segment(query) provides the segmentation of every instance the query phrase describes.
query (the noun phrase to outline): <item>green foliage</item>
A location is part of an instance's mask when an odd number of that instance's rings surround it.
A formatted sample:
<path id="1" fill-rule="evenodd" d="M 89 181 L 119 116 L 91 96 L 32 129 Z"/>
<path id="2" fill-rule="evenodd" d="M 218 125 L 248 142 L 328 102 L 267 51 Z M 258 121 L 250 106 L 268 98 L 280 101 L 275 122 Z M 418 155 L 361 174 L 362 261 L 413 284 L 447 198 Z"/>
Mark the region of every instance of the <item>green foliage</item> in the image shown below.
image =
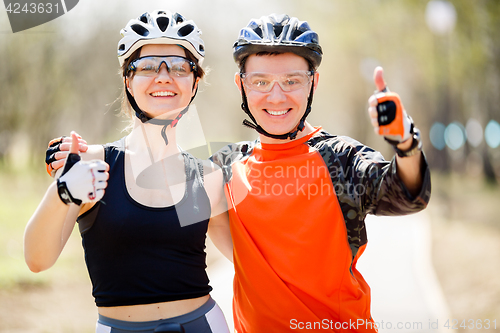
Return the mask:
<path id="1" fill-rule="evenodd" d="M 47 175 L 41 176 L 27 170 L 20 172 L 14 172 L 1 169 L 0 176 L 0 184 L 2 184 L 2 191 L 0 191 L 0 289 L 17 289 L 26 290 L 45 287 L 51 284 L 53 279 L 63 275 L 71 279 L 77 278 L 82 279 L 86 278 L 85 268 L 83 264 L 83 256 L 77 229 L 70 239 L 56 265 L 48 271 L 35 274 L 29 270 L 24 260 L 23 249 L 23 237 L 25 226 L 41 200 L 51 180 Z"/>
<path id="2" fill-rule="evenodd" d="M 40 275 L 36 275 L 29 270 L 24 261 L 23 250 L 23 234 L 25 226 L 40 200 L 43 193 L 36 193 L 32 191 L 34 183 L 32 178 L 29 174 L 22 177 L 16 176 L 11 173 L 0 174 L 0 179 L 3 189 L 0 193 L 0 249 L 0 288 L 4 289 L 17 287 L 26 288 L 37 286 L 43 286 L 47 281 L 46 276 Z"/>

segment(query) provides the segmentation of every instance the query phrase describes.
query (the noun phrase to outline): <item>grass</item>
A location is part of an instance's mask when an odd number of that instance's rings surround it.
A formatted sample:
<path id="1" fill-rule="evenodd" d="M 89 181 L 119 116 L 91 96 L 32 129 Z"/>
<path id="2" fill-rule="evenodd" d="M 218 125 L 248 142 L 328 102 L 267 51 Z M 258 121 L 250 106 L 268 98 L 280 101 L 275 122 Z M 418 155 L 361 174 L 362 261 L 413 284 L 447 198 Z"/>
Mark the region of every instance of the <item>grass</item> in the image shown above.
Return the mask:
<path id="1" fill-rule="evenodd" d="M 78 228 L 75 229 L 56 264 L 47 271 L 36 273 L 31 272 L 24 261 L 23 246 L 23 238 L 25 226 L 41 200 L 48 186 L 52 180 L 45 174 L 29 172 L 14 172 L 0 168 L 0 182 L 1 186 L 0 197 L 0 332 L 20 332 L 87 333 L 95 331 L 96 309 L 91 294 L 91 285 L 86 271 Z"/>
<path id="2" fill-rule="evenodd" d="M 498 209 L 500 202 L 500 186 L 485 182 L 482 178 L 473 177 L 455 174 L 441 174 L 433 171 L 432 176 L 433 187 L 431 201 L 428 208 L 432 223 L 432 250 L 434 266 L 453 318 L 466 318 L 500 320 L 500 281 L 498 277 L 500 273 L 500 220 L 498 216 Z M 459 329 L 458 332 L 483 332 L 479 329 L 466 330 Z"/>
<path id="3" fill-rule="evenodd" d="M 42 276 L 31 273 L 24 262 L 23 251 L 23 236 L 24 228 L 31 215 L 34 211 L 42 193 L 38 191 L 31 191 L 33 180 L 31 176 L 23 177 L 5 171 L 0 174 L 0 182 L 2 185 L 2 189 L 0 193 L 0 246 L 3 250 L 0 253 L 0 288 L 5 289 L 9 289 L 18 286 L 36 286 L 43 285 L 46 279 Z"/>
<path id="4" fill-rule="evenodd" d="M 23 237 L 25 226 L 41 200 L 51 180 L 47 175 L 42 175 L 31 172 L 14 172 L 3 169 L 0 173 L 0 184 L 2 184 L 0 194 L 0 289 L 6 290 L 11 289 L 27 289 L 48 287 L 54 276 L 81 274 L 82 251 L 79 245 L 79 235 L 72 235 L 70 241 L 55 266 L 46 272 L 35 274 L 30 271 L 24 261 L 23 246 Z"/>

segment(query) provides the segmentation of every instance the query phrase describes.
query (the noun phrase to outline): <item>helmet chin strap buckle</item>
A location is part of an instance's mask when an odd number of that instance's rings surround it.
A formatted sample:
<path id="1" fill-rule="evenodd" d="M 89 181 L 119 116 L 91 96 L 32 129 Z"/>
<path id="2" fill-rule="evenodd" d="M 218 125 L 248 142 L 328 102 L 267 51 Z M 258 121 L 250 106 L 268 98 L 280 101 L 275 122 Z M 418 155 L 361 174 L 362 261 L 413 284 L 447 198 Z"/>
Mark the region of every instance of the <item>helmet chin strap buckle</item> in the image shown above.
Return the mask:
<path id="1" fill-rule="evenodd" d="M 196 95 L 198 89 L 196 86 L 196 90 L 189 103 L 179 114 L 174 120 L 168 119 L 157 119 L 148 117 L 145 112 L 140 109 L 136 102 L 134 98 L 126 88 L 126 95 L 130 104 L 135 112 L 136 117 L 143 123 L 149 122 L 149 123 L 157 125 L 162 125 L 163 127 L 161 131 L 161 135 L 164 140 L 165 144 L 168 145 L 168 139 L 166 133 L 167 128 L 170 124 L 172 128 L 176 126 L 181 117 L 187 112 L 192 101 Z"/>
<path id="2" fill-rule="evenodd" d="M 251 122 L 246 119 L 244 119 L 242 124 L 245 126 L 255 130 L 259 133 L 265 136 L 276 139 L 283 140 L 289 139 L 293 141 L 296 137 L 299 131 L 301 131 L 305 128 L 304 121 L 301 121 L 298 126 L 296 130 L 293 132 L 277 135 L 279 134 L 273 134 L 269 133 L 263 129 L 260 125 L 257 125 Z"/>
<path id="3" fill-rule="evenodd" d="M 135 110 L 135 114 L 138 119 L 143 123 L 145 123 L 149 120 L 151 119 L 143 113 L 141 111 L 140 113 L 136 111 Z"/>
<path id="4" fill-rule="evenodd" d="M 246 119 L 244 119 L 242 124 L 247 127 L 255 130 L 257 129 L 257 126 Z"/>
<path id="5" fill-rule="evenodd" d="M 297 128 L 294 132 L 290 133 L 289 134 L 290 139 L 293 140 L 295 139 L 298 134 L 298 132 L 302 132 L 305 127 L 305 121 L 306 120 L 302 119 L 297 127 Z"/>
<path id="6" fill-rule="evenodd" d="M 166 132 L 168 126 L 170 125 L 173 127 L 175 126 L 180 118 L 188 109 L 189 105 L 183 110 L 181 112 L 174 120 L 168 119 L 157 119 L 148 117 L 138 106 L 133 97 L 126 89 L 126 94 L 130 104 L 134 110 L 137 118 L 143 123 L 149 123 L 163 126 L 161 131 L 161 135 L 166 145 L 168 145 L 168 138 Z"/>
<path id="7" fill-rule="evenodd" d="M 283 134 L 273 134 L 269 133 L 263 128 L 259 125 L 257 123 L 251 114 L 247 112 L 250 116 L 253 121 L 253 123 L 246 119 L 244 119 L 242 124 L 245 126 L 255 130 L 260 134 L 275 139 L 284 140 L 288 139 L 293 140 L 297 137 L 298 133 L 305 128 L 305 119 L 301 119 L 296 129 L 292 132 L 287 133 Z M 246 104 L 242 102 L 242 109 L 246 111 Z"/>

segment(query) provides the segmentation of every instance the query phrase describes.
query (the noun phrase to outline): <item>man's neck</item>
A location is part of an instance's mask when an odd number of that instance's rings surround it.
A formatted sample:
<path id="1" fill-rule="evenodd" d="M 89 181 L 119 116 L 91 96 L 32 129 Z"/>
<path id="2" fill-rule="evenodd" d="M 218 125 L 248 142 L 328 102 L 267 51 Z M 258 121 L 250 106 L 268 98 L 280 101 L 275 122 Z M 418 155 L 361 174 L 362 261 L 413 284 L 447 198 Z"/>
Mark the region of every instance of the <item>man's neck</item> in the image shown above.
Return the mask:
<path id="1" fill-rule="evenodd" d="M 259 134 L 261 143 L 270 144 L 285 144 L 290 142 L 293 140 L 288 139 L 277 139 L 271 138 L 261 134 Z M 315 128 L 306 121 L 305 126 L 303 130 L 298 132 L 297 136 L 294 140 L 297 140 L 301 138 L 310 134 L 315 131 Z"/>

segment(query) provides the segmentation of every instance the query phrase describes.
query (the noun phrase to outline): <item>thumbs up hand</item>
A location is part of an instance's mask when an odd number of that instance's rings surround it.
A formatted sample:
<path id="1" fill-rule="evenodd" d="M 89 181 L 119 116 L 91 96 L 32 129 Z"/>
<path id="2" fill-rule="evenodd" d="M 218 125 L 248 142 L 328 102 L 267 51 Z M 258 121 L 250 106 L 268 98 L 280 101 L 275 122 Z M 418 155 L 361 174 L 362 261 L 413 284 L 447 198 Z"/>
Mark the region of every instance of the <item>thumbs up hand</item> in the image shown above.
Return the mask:
<path id="1" fill-rule="evenodd" d="M 376 67 L 374 73 L 374 81 L 377 88 L 377 92 L 369 98 L 369 105 L 368 112 L 373 126 L 376 133 L 385 137 L 390 143 L 395 144 L 403 142 L 412 137 L 413 123 L 412 119 L 408 116 L 405 110 L 398 94 L 389 92 L 383 77 L 383 71 L 382 67 Z"/>
<path id="2" fill-rule="evenodd" d="M 82 203 L 96 202 L 102 198 L 107 184 L 109 165 L 102 160 L 82 161 L 79 155 L 79 143 L 78 135 L 72 131 L 71 136 L 72 140 L 70 150 L 61 176 L 57 181 L 59 197 L 65 204 L 74 203 L 78 205 Z"/>

